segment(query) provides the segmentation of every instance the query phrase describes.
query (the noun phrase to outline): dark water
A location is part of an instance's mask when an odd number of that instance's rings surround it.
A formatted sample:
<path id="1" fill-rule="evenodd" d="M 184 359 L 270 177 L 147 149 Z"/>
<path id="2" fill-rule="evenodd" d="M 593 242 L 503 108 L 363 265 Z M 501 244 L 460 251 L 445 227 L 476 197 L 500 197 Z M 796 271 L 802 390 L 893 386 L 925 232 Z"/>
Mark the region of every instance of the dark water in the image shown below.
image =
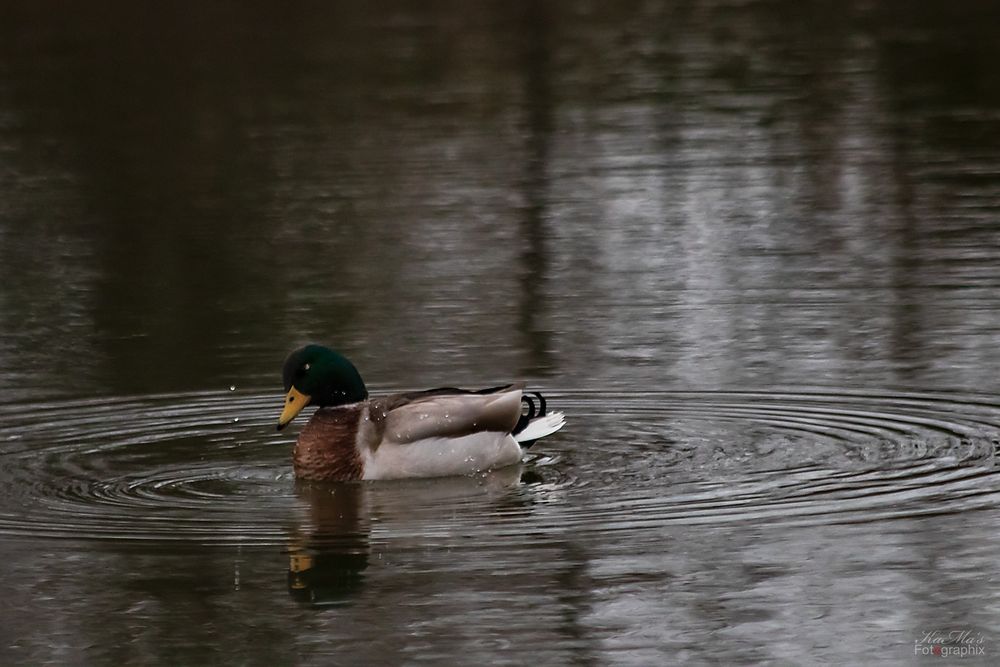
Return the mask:
<path id="1" fill-rule="evenodd" d="M 202 8 L 114 2 L 72 8 L 50 1 L 0 8 L 0 641 L 2 664 L 815 664 L 942 664 L 915 646 L 928 632 L 961 632 L 984 653 L 954 662 L 994 665 L 1000 652 L 1000 470 L 993 464 L 1000 433 L 1000 54 L 996 2 L 753 2 L 581 3 L 216 3 Z M 289 434 L 272 430 L 281 402 L 279 370 L 286 351 L 311 339 L 343 349 L 377 390 L 529 380 L 569 417 L 567 429 L 535 446 L 523 466 L 478 478 L 298 487 L 291 476 Z"/>

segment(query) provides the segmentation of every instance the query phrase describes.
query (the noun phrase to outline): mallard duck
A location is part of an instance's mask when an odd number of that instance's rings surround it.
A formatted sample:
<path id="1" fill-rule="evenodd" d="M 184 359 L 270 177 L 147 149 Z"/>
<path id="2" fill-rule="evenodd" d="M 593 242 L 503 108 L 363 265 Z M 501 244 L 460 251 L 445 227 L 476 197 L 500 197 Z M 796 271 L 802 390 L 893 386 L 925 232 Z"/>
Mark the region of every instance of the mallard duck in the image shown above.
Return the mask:
<path id="1" fill-rule="evenodd" d="M 539 393 L 526 394 L 522 383 L 474 391 L 452 388 L 442 388 L 370 398 L 359 372 L 345 356 L 320 345 L 308 345 L 293 352 L 284 363 L 283 378 L 286 397 L 277 427 L 281 431 L 307 404 L 319 407 L 299 434 L 292 457 L 296 478 L 317 481 L 390 479 L 462 475 L 513 465 L 521 460 L 522 450 L 538 439 L 558 431 L 565 424 L 563 413 L 547 413 L 544 398 Z M 522 414 L 522 404 L 527 405 L 527 414 Z"/>

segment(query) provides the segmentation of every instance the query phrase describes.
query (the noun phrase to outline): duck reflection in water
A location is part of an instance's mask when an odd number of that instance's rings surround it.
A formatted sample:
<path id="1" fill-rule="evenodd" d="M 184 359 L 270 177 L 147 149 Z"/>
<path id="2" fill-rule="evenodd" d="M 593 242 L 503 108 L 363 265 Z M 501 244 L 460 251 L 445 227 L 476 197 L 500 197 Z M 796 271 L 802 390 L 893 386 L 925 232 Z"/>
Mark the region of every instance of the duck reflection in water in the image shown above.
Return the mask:
<path id="1" fill-rule="evenodd" d="M 299 484 L 296 489 L 297 495 L 308 510 L 308 520 L 292 534 L 289 547 L 288 589 L 293 598 L 316 604 L 334 604 L 346 601 L 363 586 L 364 574 L 369 562 L 369 531 L 368 513 L 362 508 L 365 501 L 363 484 L 354 482 L 323 484 Z"/>
<path id="2" fill-rule="evenodd" d="M 536 474 L 526 470 L 522 479 L 522 465 L 517 465 L 471 476 L 389 482 L 344 482 L 322 483 L 298 482 L 296 492 L 307 516 L 291 533 L 289 544 L 288 591 L 293 598 L 315 605 L 345 604 L 362 591 L 370 563 L 372 518 L 376 516 L 385 540 L 391 540 L 393 524 L 410 528 L 421 523 L 446 521 L 449 513 L 441 509 L 459 504 L 496 501 L 522 503 L 526 500 L 510 492 L 524 483 L 531 483 Z"/>

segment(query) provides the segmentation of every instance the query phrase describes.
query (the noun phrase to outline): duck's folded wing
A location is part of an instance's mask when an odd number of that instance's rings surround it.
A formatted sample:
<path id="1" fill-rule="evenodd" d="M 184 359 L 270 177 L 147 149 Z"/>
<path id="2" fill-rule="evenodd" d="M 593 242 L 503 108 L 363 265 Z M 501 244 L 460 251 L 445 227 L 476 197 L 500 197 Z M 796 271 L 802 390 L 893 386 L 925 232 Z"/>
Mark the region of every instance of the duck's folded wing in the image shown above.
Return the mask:
<path id="1" fill-rule="evenodd" d="M 404 444 L 427 438 L 454 438 L 485 431 L 510 432 L 515 426 L 521 414 L 521 387 L 514 387 L 494 393 L 452 393 L 439 390 L 403 397 L 397 397 L 385 403 L 383 441 Z"/>

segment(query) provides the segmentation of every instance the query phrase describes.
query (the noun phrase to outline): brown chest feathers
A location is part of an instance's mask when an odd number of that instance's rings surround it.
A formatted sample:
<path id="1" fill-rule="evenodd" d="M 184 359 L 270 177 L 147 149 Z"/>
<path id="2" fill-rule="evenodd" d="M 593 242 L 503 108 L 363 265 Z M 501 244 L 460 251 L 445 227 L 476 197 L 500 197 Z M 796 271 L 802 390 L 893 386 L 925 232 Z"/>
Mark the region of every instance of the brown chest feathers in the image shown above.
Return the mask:
<path id="1" fill-rule="evenodd" d="M 313 416 L 301 432 L 296 442 L 293 455 L 293 464 L 296 478 L 315 481 L 345 481 L 362 479 L 363 462 L 357 449 L 357 436 L 364 403 L 358 405 L 336 408 L 320 408 Z"/>

